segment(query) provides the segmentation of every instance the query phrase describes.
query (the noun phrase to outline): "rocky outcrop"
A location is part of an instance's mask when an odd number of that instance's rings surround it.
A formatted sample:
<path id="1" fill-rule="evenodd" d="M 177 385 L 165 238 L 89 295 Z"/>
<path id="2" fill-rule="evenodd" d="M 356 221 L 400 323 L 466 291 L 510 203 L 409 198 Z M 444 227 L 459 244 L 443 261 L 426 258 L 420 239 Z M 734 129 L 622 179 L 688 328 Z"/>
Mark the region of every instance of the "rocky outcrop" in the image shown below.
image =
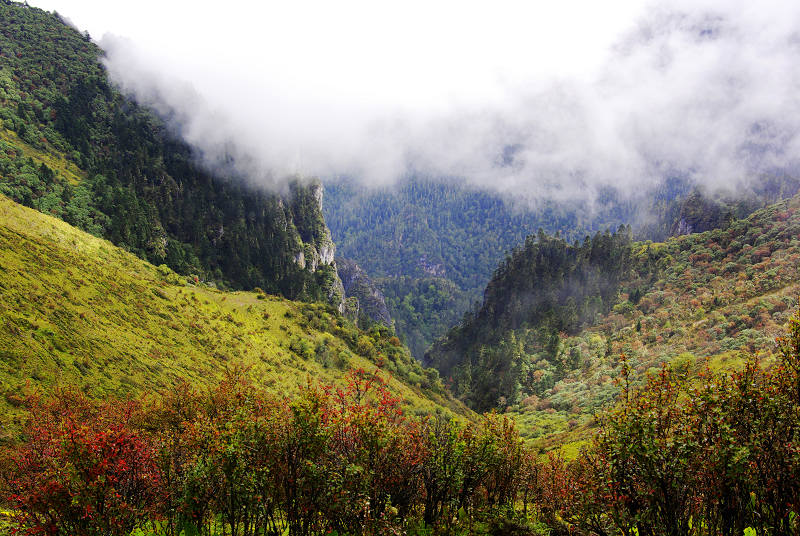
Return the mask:
<path id="1" fill-rule="evenodd" d="M 327 300 L 341 312 L 344 312 L 344 303 L 345 291 L 338 273 L 335 261 L 335 245 L 331 237 L 331 233 L 325 222 L 322 210 L 323 194 L 323 185 L 317 180 L 304 183 L 297 179 L 290 185 L 290 210 L 294 226 L 297 231 L 299 239 L 293 259 L 298 267 L 312 274 L 324 272 L 320 278 L 323 286 L 322 291 L 327 295 Z"/>
<path id="2" fill-rule="evenodd" d="M 392 326 L 392 320 L 383 295 L 377 288 L 363 269 L 353 261 L 340 257 L 335 260 L 349 304 L 348 309 L 357 321 L 362 315 L 374 321 L 388 326 Z M 357 302 L 353 303 L 352 298 L 355 298 Z"/>
<path id="3" fill-rule="evenodd" d="M 733 216 L 720 202 L 706 197 L 699 191 L 695 190 L 681 202 L 680 211 L 670 230 L 670 236 L 678 236 L 707 231 L 713 229 L 726 227 Z"/>
<path id="4" fill-rule="evenodd" d="M 320 263 L 325 264 L 333 264 L 335 257 L 335 246 L 332 241 L 328 244 L 321 244 L 319 250 L 319 255 Z"/>
<path id="5" fill-rule="evenodd" d="M 443 264 L 435 262 L 429 261 L 426 255 L 422 255 L 418 260 L 418 265 L 422 272 L 428 276 L 435 277 L 446 277 L 446 270 Z"/>

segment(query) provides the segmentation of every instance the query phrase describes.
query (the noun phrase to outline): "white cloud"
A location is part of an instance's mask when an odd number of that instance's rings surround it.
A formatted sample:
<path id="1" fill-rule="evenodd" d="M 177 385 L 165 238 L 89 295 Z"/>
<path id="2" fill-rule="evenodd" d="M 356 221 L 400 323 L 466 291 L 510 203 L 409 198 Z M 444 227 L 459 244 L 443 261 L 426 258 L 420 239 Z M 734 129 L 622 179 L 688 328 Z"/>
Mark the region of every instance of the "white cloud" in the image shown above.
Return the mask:
<path id="1" fill-rule="evenodd" d="M 609 184 L 637 193 L 669 173 L 681 173 L 709 186 L 729 186 L 767 168 L 796 166 L 800 147 L 800 7 L 791 2 L 681 1 L 658 4 L 579 2 L 552 3 L 516 2 L 269 2 L 256 4 L 138 3 L 136 11 L 119 11 L 115 3 L 63 3 L 56 8 L 96 36 L 108 32 L 101 40 L 113 80 L 140 99 L 178 114 L 183 135 L 213 164 L 233 158 L 251 180 L 276 186 L 286 174 L 356 175 L 369 184 L 392 182 L 411 169 L 428 174 L 459 177 L 467 182 L 532 197 L 564 198 L 588 196 Z"/>

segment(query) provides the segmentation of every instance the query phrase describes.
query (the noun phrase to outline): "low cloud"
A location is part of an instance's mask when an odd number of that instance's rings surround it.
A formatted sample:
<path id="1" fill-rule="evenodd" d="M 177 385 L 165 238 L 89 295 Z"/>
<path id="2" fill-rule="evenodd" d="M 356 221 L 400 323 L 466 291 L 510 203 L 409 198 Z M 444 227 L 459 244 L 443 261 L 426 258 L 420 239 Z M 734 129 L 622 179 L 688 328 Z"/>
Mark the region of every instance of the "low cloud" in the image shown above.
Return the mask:
<path id="1" fill-rule="evenodd" d="M 435 84 L 448 78 L 425 63 L 423 71 L 405 70 L 403 76 L 427 72 L 433 86 L 427 94 L 423 88 L 383 95 L 366 95 L 358 85 L 367 84 L 369 91 L 378 92 L 382 86 L 369 82 L 370 65 L 354 64 L 334 83 L 315 80 L 314 73 L 306 73 L 293 84 L 271 59 L 264 68 L 251 58 L 230 69 L 208 65 L 179 68 L 125 39 L 107 35 L 101 40 L 110 76 L 122 89 L 166 116 L 187 142 L 196 147 L 206 165 L 227 169 L 255 183 L 279 189 L 288 175 L 298 174 L 334 178 L 345 174 L 369 185 L 389 185 L 412 173 L 447 178 L 533 200 L 589 200 L 610 187 L 624 193 L 643 194 L 670 176 L 680 176 L 711 189 L 744 189 L 763 172 L 798 169 L 800 151 L 800 8 L 789 2 L 674 2 L 652 5 L 626 23 L 612 39 L 596 43 L 605 51 L 585 71 L 497 67 L 474 46 L 466 52 L 475 57 L 460 57 L 457 46 L 447 54 L 432 49 L 446 71 L 448 56 L 460 68 L 452 77 L 465 86 L 475 79 L 474 91 L 453 95 L 453 87 Z M 217 45 L 237 55 L 237 41 Z M 524 62 L 524 50 L 508 51 L 517 62 Z M 421 76 L 404 84 L 424 86 L 429 80 Z M 402 58 L 402 50 L 386 58 L 387 63 Z M 385 75 L 386 64 L 374 68 Z M 337 76 L 334 68 L 326 76 Z"/>

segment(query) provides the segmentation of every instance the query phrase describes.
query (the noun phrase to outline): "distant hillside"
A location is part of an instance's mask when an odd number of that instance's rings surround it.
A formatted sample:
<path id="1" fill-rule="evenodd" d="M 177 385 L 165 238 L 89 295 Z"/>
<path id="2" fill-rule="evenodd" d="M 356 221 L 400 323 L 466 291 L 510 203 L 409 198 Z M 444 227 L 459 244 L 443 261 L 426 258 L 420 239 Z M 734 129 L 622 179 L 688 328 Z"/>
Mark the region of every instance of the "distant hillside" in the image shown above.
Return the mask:
<path id="1" fill-rule="evenodd" d="M 57 16 L 19 3 L 1 2 L 0 7 L 0 192 L 23 204 L 58 217 L 82 229 L 102 237 L 156 264 L 164 263 L 180 273 L 191 274 L 235 288 L 260 288 L 292 298 L 341 303 L 341 290 L 333 263 L 333 245 L 320 209 L 321 191 L 318 186 L 294 186 L 286 199 L 248 187 L 241 178 L 218 177 L 198 167 L 191 148 L 171 136 L 165 124 L 147 110 L 119 93 L 110 83 L 99 61 L 103 51 Z"/>
<path id="2" fill-rule="evenodd" d="M 341 254 L 359 263 L 383 293 L 399 334 L 420 360 L 428 347 L 458 322 L 473 303 L 479 300 L 496 267 L 511 250 L 540 229 L 550 234 L 558 233 L 566 241 L 582 240 L 587 235 L 628 224 L 635 239 L 661 241 L 671 236 L 724 228 L 731 222 L 769 204 L 794 195 L 800 187 L 800 181 L 791 176 L 778 172 L 753 180 L 752 190 L 729 195 L 698 190 L 688 179 L 668 178 L 653 192 L 603 192 L 591 204 L 542 202 L 535 206 L 517 203 L 492 192 L 472 189 L 454 180 L 437 180 L 413 177 L 393 187 L 368 189 L 352 181 L 326 184 L 325 216 Z"/>
<path id="3" fill-rule="evenodd" d="M 413 354 L 421 359 L 426 348 L 451 327 L 480 295 L 497 264 L 510 249 L 541 227 L 550 232 L 569 230 L 576 237 L 605 226 L 602 213 L 586 220 L 583 212 L 561 210 L 551 204 L 532 210 L 518 210 L 507 205 L 501 197 L 493 193 L 471 189 L 454 182 L 412 178 L 396 187 L 370 190 L 354 182 L 326 183 L 325 216 L 340 254 L 358 263 L 386 296 L 386 302 L 399 334 L 411 346 Z"/>
<path id="4" fill-rule="evenodd" d="M 633 382 L 668 361 L 685 374 L 697 374 L 704 368 L 737 367 L 742 354 L 772 348 L 772 339 L 782 332 L 800 294 L 800 196 L 757 211 L 747 219 L 731 221 L 727 228 L 677 237 L 663 243 L 633 242 L 624 234 L 604 235 L 573 245 L 547 235 L 530 239 L 499 267 L 487 289 L 485 302 L 431 349 L 427 362 L 438 367 L 458 395 L 477 408 L 500 407 L 515 411 L 532 438 L 582 427 L 593 412 L 612 401 L 618 388 L 613 381 L 624 367 L 631 368 Z"/>
<path id="5" fill-rule="evenodd" d="M 247 367 L 253 381 L 281 393 L 295 391 L 309 380 L 340 381 L 352 366 L 373 370 L 378 366 L 393 377 L 389 387 L 404 398 L 411 412 L 468 412 L 445 393 L 435 370 L 423 370 L 386 328 L 362 332 L 330 306 L 298 303 L 256 292 L 222 292 L 181 277 L 165 266 L 155 267 L 105 241 L 91 236 L 65 223 L 19 205 L 0 195 L 0 412 L 5 434 L 16 427 L 19 413 L 16 409 L 25 393 L 62 384 L 76 385 L 95 397 L 131 395 L 169 387 L 181 378 L 203 386 L 216 382 L 232 367 Z"/>
<path id="6" fill-rule="evenodd" d="M 387 305 L 392 313 L 397 333 L 402 335 L 412 354 L 421 359 L 432 342 L 442 335 L 450 327 L 457 323 L 471 304 L 473 296 L 468 292 L 460 289 L 456 284 L 446 277 L 413 277 L 402 276 L 377 279 L 376 283 L 382 289 Z"/>
<path id="7" fill-rule="evenodd" d="M 523 247 L 517 249 L 499 266 L 484 293 L 484 302 L 480 308 L 465 315 L 462 324 L 452 329 L 444 339 L 438 341 L 426 356 L 426 361 L 436 367 L 446 377 L 455 379 L 455 390 L 474 406 L 485 410 L 517 399 L 525 390 L 526 355 L 531 343 L 538 343 L 555 362 L 559 343 L 559 333 L 577 333 L 583 326 L 590 325 L 597 316 L 608 312 L 616 301 L 621 283 L 628 278 L 632 270 L 630 229 L 621 227 L 617 234 L 599 233 L 571 245 L 559 237 L 551 237 L 542 232 L 528 237 Z M 519 336 L 519 330 L 526 330 L 525 337 Z"/>

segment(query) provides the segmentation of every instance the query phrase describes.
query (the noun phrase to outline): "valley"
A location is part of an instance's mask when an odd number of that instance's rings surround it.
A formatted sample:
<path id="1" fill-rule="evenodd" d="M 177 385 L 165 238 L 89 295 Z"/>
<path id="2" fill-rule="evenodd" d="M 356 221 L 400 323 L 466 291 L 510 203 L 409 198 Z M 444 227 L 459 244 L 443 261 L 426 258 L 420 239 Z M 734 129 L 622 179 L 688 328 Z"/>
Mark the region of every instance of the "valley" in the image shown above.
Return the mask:
<path id="1" fill-rule="evenodd" d="M 24 397 L 41 389 L 49 391 L 60 386 L 74 386 L 99 399 L 108 396 L 133 397 L 152 391 L 163 391 L 183 380 L 200 386 L 216 384 L 232 369 L 246 370 L 249 378 L 274 392 L 295 392 L 309 381 L 340 382 L 350 368 L 382 369 L 396 378 L 388 387 L 404 399 L 408 409 L 426 412 L 437 410 L 450 414 L 470 414 L 467 409 L 447 395 L 437 378 L 419 365 L 385 328 L 362 333 L 329 305 L 298 303 L 256 292 L 223 292 L 192 279 L 180 276 L 164 265 L 157 268 L 102 240 L 0 197 L 0 262 L 3 324 L 0 333 L 3 431 L 8 442 L 19 429 Z"/>
<path id="2" fill-rule="evenodd" d="M 209 127 L 201 87 L 174 85 L 197 110 L 152 89 L 120 77 L 119 47 L 133 46 L 113 37 L 97 40 L 60 14 L 9 0 L 0 0 L 0 535 L 53 536 L 495 536 L 713 536 L 796 535 L 800 528 L 800 166 L 776 157 L 792 152 L 791 137 L 769 121 L 748 123 L 749 137 L 735 149 L 748 166 L 701 167 L 689 160 L 661 161 L 641 129 L 625 135 L 626 147 L 599 146 L 629 168 L 591 162 L 605 132 L 578 121 L 590 140 L 563 125 L 586 110 L 578 106 L 550 118 L 563 137 L 534 124 L 505 124 L 485 110 L 440 131 L 445 119 L 369 123 L 377 144 L 361 147 L 375 167 L 353 165 L 347 120 L 304 139 L 302 113 L 275 138 L 241 117 L 261 117 L 273 87 L 228 116 L 214 109 Z M 480 140 L 468 156 L 454 145 L 484 128 L 498 139 Z M 341 140 L 328 140 L 334 159 L 314 145 L 342 126 Z M 408 162 L 380 152 L 395 141 Z M 610 112 L 588 116 L 599 124 L 618 122 Z M 587 146 L 565 152 L 564 141 L 575 138 Z M 430 150 L 440 151 L 441 162 L 426 168 Z M 412 141 L 415 125 L 425 125 L 426 137 Z M 292 167 L 270 159 L 291 153 Z"/>

